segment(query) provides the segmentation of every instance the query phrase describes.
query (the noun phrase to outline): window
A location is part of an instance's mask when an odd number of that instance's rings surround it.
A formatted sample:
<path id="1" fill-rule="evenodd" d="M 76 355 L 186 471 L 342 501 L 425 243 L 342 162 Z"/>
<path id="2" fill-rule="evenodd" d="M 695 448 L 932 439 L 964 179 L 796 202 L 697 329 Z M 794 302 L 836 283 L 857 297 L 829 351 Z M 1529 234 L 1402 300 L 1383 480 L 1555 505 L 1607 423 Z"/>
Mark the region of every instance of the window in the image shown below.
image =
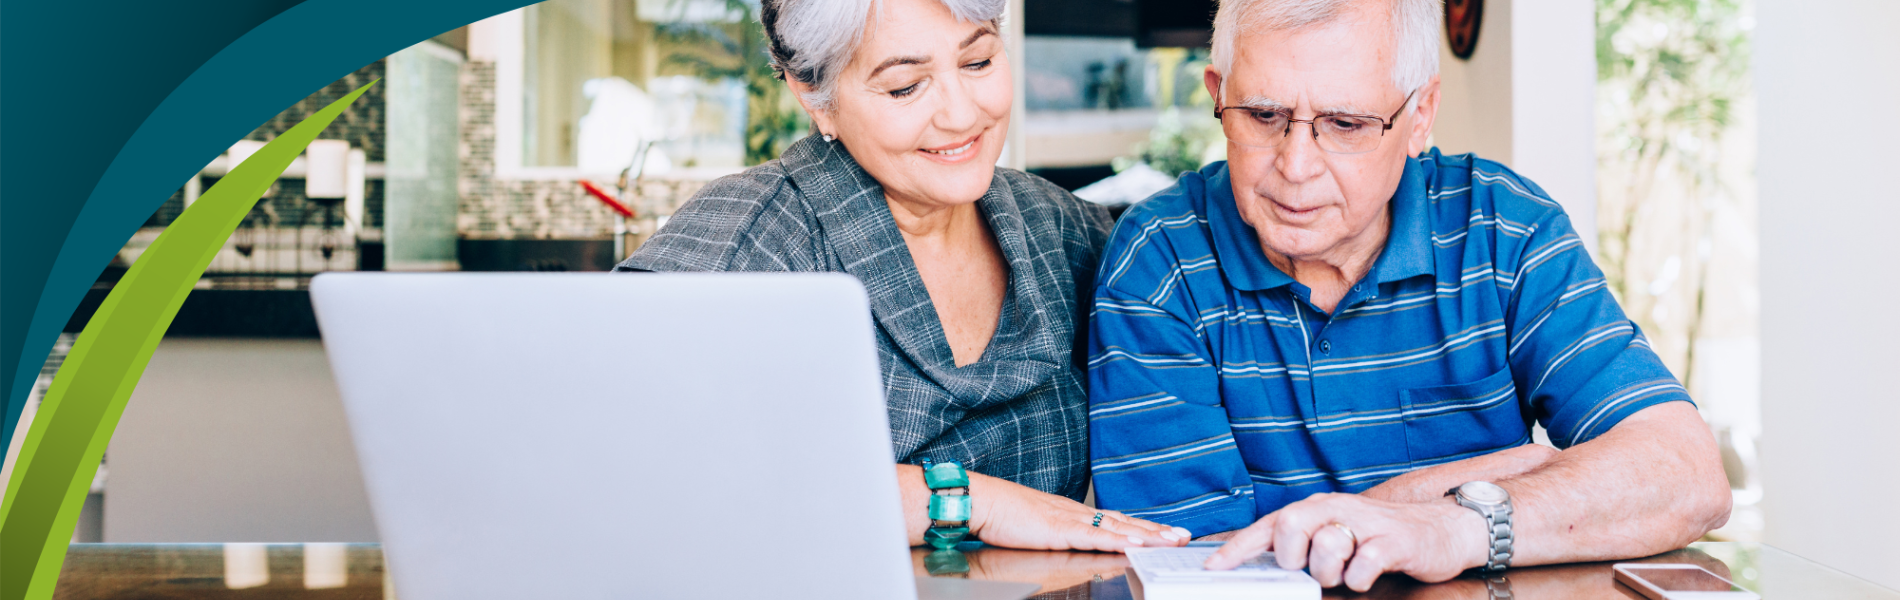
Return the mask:
<path id="1" fill-rule="evenodd" d="M 757 26 L 740 0 L 551 0 L 485 21 L 489 35 L 504 42 L 493 45 L 497 67 L 497 170 L 503 177 L 619 174 L 640 156 L 649 175 L 695 166 L 731 170 L 745 165 L 748 97 L 740 45 L 725 43 L 747 37 Z M 507 43 L 516 34 L 519 45 Z"/>

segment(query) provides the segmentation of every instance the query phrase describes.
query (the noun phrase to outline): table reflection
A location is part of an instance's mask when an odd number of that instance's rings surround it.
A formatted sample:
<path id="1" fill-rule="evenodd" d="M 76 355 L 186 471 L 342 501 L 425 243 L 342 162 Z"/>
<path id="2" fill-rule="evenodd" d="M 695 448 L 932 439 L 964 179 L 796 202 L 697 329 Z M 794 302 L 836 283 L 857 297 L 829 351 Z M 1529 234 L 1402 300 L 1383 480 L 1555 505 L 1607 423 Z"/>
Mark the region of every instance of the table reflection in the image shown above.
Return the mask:
<path id="1" fill-rule="evenodd" d="M 164 598 L 321 599 L 328 600 L 394 598 L 377 544 L 312 544 L 74 544 L 69 550 L 53 597 L 63 599 L 160 599 Z M 926 548 L 913 549 L 910 560 L 916 574 L 1037 583 L 1043 587 L 1035 599 L 1120 600 L 1132 598 L 1126 578 L 1127 559 L 1118 553 L 1015 551 L 966 542 L 955 557 Z M 1738 543 L 1698 543 L 1689 548 L 1629 562 L 1697 564 L 1769 598 L 1900 600 L 1900 594 L 1767 545 Z M 1487 579 L 1471 574 L 1440 584 L 1424 584 L 1403 576 L 1386 576 L 1364 595 L 1341 588 L 1325 592 L 1326 598 L 1431 599 L 1640 599 L 1634 591 L 1615 582 L 1610 562 L 1511 569 L 1504 576 Z"/>
<path id="2" fill-rule="evenodd" d="M 386 598 L 386 585 L 382 553 L 378 544 L 311 543 L 307 544 L 74 544 L 69 548 L 54 595 L 55 599 L 154 599 L 187 598 L 366 600 Z"/>
<path id="3" fill-rule="evenodd" d="M 1359 594 L 1342 587 L 1325 591 L 1324 597 L 1408 600 L 1575 599 L 1644 599 L 1641 595 L 1615 581 L 1610 562 L 1515 568 L 1500 576 L 1484 577 L 1471 573 L 1439 584 L 1426 584 L 1401 575 L 1384 576 L 1367 593 Z M 1688 548 L 1647 558 L 1615 562 L 1640 563 L 1684 563 L 1698 565 L 1769 598 L 1826 598 L 1900 600 L 1900 594 L 1768 546 L 1737 543 L 1697 543 Z M 1070 599 L 1117 600 L 1132 599 L 1126 580 L 1127 559 L 1117 554 L 1018 551 L 967 543 L 958 547 L 969 564 L 968 573 L 936 575 L 1039 583 L 1044 587 L 1034 598 L 1042 600 Z M 926 559 L 931 553 L 925 549 L 913 549 L 913 568 L 919 576 L 932 574 Z"/>

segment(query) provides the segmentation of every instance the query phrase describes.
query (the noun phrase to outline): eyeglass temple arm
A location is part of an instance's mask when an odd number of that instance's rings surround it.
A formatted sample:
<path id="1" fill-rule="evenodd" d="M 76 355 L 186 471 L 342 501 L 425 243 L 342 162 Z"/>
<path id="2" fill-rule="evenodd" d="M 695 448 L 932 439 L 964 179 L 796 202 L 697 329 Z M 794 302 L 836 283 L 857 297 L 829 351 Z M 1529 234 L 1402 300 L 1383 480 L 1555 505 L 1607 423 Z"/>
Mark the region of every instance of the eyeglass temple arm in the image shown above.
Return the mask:
<path id="1" fill-rule="evenodd" d="M 1384 125 L 1384 130 L 1389 130 L 1396 125 L 1396 120 L 1406 109 L 1410 102 L 1410 99 L 1417 93 L 1418 89 L 1415 89 L 1407 95 L 1404 101 L 1402 101 L 1401 106 L 1393 113 L 1391 117 L 1385 120 Z"/>

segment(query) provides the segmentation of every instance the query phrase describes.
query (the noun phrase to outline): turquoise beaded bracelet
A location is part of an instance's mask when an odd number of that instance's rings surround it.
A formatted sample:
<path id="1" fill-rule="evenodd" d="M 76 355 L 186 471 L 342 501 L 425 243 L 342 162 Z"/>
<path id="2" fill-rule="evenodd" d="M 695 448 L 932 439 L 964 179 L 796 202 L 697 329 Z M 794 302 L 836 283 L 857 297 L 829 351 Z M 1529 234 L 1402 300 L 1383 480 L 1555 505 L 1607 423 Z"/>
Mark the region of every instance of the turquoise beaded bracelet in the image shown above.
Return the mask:
<path id="1" fill-rule="evenodd" d="M 955 461 L 937 463 L 926 459 L 921 461 L 926 487 L 932 491 L 928 506 L 928 516 L 931 520 L 931 525 L 923 535 L 926 542 L 939 549 L 949 549 L 954 547 L 971 532 L 968 526 L 972 511 L 972 499 L 968 493 L 969 481 L 967 472 Z"/>

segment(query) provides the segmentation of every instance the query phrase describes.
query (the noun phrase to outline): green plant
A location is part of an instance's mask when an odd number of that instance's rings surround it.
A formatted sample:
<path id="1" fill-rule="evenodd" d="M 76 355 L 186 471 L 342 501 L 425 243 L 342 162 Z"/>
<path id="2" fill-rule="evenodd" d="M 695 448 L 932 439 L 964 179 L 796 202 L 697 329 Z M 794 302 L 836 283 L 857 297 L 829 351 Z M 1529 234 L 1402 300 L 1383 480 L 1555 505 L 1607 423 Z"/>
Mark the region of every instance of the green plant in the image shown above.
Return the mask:
<path id="1" fill-rule="evenodd" d="M 775 159 L 793 142 L 805 136 L 809 130 L 809 119 L 784 83 L 777 79 L 770 63 L 768 51 L 769 43 L 758 17 L 759 6 L 756 0 L 724 0 L 727 11 L 741 16 L 737 25 L 688 22 L 659 23 L 654 30 L 661 39 L 698 48 L 718 48 L 722 54 L 715 56 L 683 51 L 671 53 L 664 59 L 670 64 L 682 67 L 705 79 L 733 78 L 743 82 L 747 91 L 747 122 L 745 136 L 745 164 L 753 165 Z M 672 0 L 677 4 L 691 0 Z"/>
<path id="2" fill-rule="evenodd" d="M 1738 183 L 1724 176 L 1724 142 L 1740 122 L 1739 104 L 1748 94 L 1749 43 L 1746 0 L 1598 0 L 1596 52 L 1598 68 L 1599 190 L 1599 257 L 1611 288 L 1638 323 L 1653 334 L 1666 327 L 1651 309 L 1666 295 L 1687 286 L 1689 314 L 1683 321 L 1680 375 L 1687 384 L 1693 375 L 1695 344 L 1704 322 L 1714 217 L 1721 203 L 1735 197 Z"/>
<path id="3" fill-rule="evenodd" d="M 1111 164 L 1118 173 L 1138 163 L 1145 163 L 1155 170 L 1171 176 L 1187 171 L 1193 171 L 1208 163 L 1224 157 L 1225 139 L 1218 120 L 1212 117 L 1212 98 L 1199 88 L 1201 72 L 1209 62 L 1204 52 L 1179 49 L 1157 49 L 1152 51 L 1161 84 L 1156 100 L 1162 106 L 1148 140 L 1138 143 L 1131 149 L 1132 155 L 1116 157 Z"/>
<path id="4" fill-rule="evenodd" d="M 1118 173 L 1138 163 L 1145 163 L 1157 171 L 1172 176 L 1185 171 L 1197 170 L 1210 160 L 1209 151 L 1225 151 L 1225 140 L 1218 122 L 1200 107 L 1170 107 L 1160 110 L 1155 127 L 1151 130 L 1149 139 L 1134 146 L 1132 156 L 1116 157 L 1111 164 Z"/>

